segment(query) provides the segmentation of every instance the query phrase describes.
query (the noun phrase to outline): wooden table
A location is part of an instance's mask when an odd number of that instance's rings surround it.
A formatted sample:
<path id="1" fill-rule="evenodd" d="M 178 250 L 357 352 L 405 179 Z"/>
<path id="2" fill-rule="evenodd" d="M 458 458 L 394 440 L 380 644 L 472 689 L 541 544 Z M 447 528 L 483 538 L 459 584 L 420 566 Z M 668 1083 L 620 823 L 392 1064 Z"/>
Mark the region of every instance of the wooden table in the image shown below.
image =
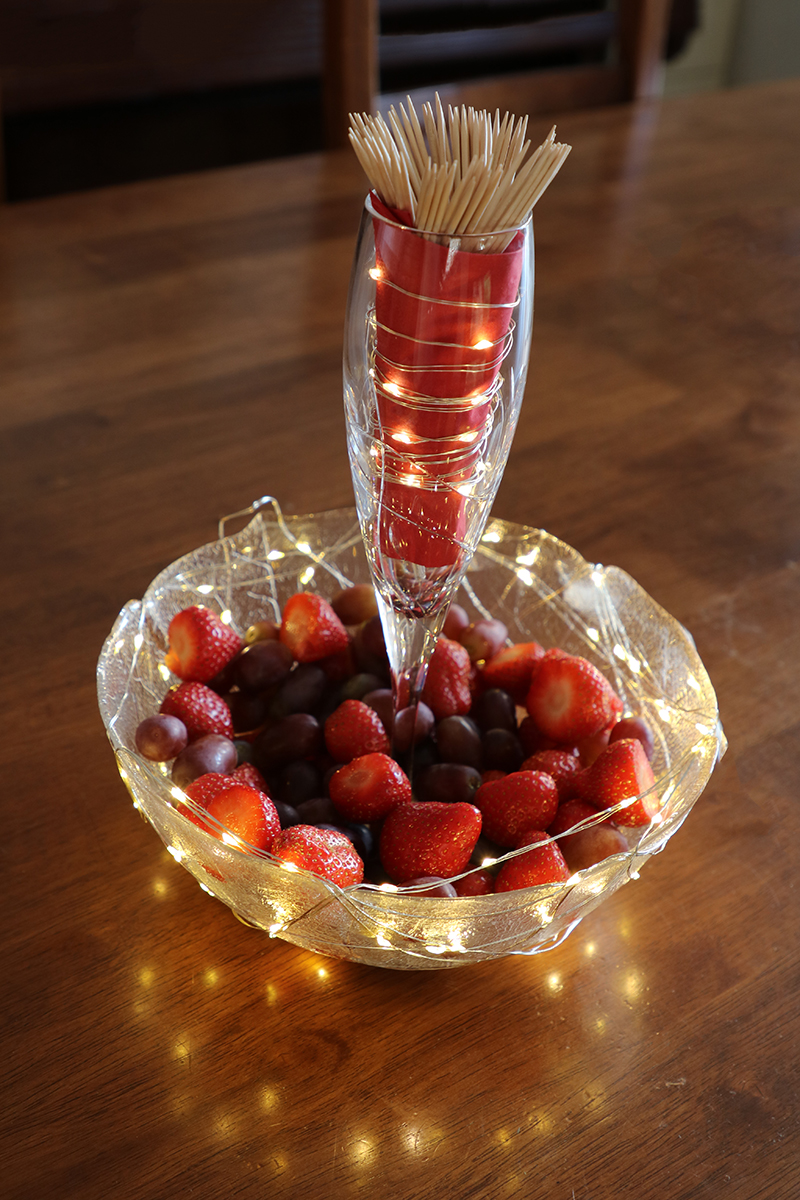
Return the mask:
<path id="1" fill-rule="evenodd" d="M 364 183 L 349 155 L 309 157 L 8 207 L 0 214 L 0 453 L 3 495 L 3 704 L 2 1193 L 8 1200 L 193 1197 L 467 1198 L 788 1200 L 798 1195 L 798 913 L 800 750 L 800 269 L 800 83 L 564 117 L 558 133 L 575 151 L 537 213 L 537 317 L 529 393 L 495 513 L 550 529 L 594 561 L 621 565 L 691 630 L 717 689 L 730 750 L 680 833 L 640 878 L 601 907 L 556 951 L 451 971 L 400 974 L 318 957 L 241 925 L 174 862 L 127 802 L 95 705 L 94 661 L 119 608 L 171 560 L 216 535 L 216 520 L 269 491 L 292 513 L 351 503 L 341 411 L 340 352 L 345 292 Z"/>

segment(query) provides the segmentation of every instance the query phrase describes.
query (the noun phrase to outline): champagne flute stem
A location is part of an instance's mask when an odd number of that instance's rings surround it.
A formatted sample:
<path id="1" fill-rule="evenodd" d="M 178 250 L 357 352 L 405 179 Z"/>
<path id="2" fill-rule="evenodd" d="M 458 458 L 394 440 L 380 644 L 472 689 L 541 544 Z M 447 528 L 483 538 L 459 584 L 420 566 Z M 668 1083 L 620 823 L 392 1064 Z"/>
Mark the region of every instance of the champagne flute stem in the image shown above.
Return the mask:
<path id="1" fill-rule="evenodd" d="M 404 719 L 414 723 L 431 656 L 447 612 L 448 604 L 443 605 L 436 613 L 425 616 L 411 615 L 398 610 L 377 591 L 377 599 L 391 673 L 393 701 L 393 730 L 399 712 L 410 708 L 414 717 Z M 393 737 L 392 751 L 396 750 Z M 411 758 L 409 754 L 409 776 Z M 408 740 L 404 736 L 403 745 Z"/>

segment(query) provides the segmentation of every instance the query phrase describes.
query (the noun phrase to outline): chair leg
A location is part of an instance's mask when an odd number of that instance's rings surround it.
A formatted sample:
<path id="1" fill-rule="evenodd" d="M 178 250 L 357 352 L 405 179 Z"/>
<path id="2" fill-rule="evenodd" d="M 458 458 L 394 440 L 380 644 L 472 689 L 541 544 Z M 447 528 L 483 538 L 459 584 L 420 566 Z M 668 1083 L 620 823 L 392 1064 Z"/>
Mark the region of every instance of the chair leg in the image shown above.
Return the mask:
<path id="1" fill-rule="evenodd" d="M 629 100 L 635 100 L 660 95 L 661 65 L 664 57 L 671 5 L 671 0 L 619 0 L 618 8 L 621 64 L 625 73 L 625 85 Z"/>
<path id="2" fill-rule="evenodd" d="M 378 0 L 324 0 L 323 101 L 326 145 L 329 149 L 348 145 L 349 113 L 354 112 L 374 112 L 379 88 L 378 43 Z"/>

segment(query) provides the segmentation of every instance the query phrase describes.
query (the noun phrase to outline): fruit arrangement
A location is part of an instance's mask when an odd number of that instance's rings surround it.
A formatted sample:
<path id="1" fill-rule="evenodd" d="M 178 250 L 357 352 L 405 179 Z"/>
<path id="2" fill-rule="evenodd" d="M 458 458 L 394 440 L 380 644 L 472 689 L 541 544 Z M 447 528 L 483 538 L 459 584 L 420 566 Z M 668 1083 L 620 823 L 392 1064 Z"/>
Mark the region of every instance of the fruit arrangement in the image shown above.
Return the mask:
<path id="1" fill-rule="evenodd" d="M 312 951 L 392 969 L 438 969 L 550 949 L 663 849 L 688 815 L 725 747 L 714 691 L 689 634 L 623 571 L 588 564 L 571 547 L 542 531 L 492 520 L 458 597 L 468 616 L 453 607 L 440 657 L 444 669 L 469 661 L 467 687 L 460 671 L 427 700 L 414 730 L 404 713 L 396 725 L 392 760 L 372 716 L 367 716 L 378 746 L 341 752 L 362 730 L 349 702 L 330 727 L 334 754 L 325 743 L 325 724 L 347 700 L 374 710 L 386 734 L 388 691 L 379 625 L 360 608 L 369 574 L 354 510 L 287 517 L 268 497 L 251 508 L 247 525 L 179 558 L 154 579 L 142 599 L 126 603 L 102 647 L 97 674 L 99 708 L 123 780 L 137 809 L 178 862 L 245 923 Z M 558 730 L 532 738 L 541 711 L 527 712 L 533 666 L 547 655 L 588 660 L 623 704 L 609 748 L 642 738 L 657 783 L 648 791 L 630 763 L 638 796 L 658 794 L 660 806 L 648 824 L 623 825 L 621 805 L 598 767 L 607 731 L 567 746 Z M 227 664 L 208 680 L 182 680 L 171 670 L 169 624 L 182 610 L 207 606 L 239 640 L 230 660 L 240 678 L 234 684 Z M 442 804 L 449 815 L 460 803 L 481 813 L 481 830 L 464 872 L 454 874 L 450 863 L 416 862 L 416 884 L 395 882 L 406 874 L 402 857 L 427 833 Z M 324 657 L 306 661 L 277 634 L 295 594 L 334 599 L 348 642 L 337 632 Z M 488 837 L 505 797 L 522 765 L 553 779 L 559 799 L 551 820 L 552 790 L 541 782 L 537 822 L 512 832 L 532 838 L 520 848 Z M 181 716 L 160 711 L 167 695 L 205 695 L 210 704 L 192 733 Z M 363 863 L 363 883 L 342 888 L 329 881 L 329 864 L 341 854 L 359 872 Z M 508 808 L 530 817 L 534 799 L 514 794 Z M 554 848 L 567 863 L 570 875 L 553 870 Z M 152 759 L 135 748 L 150 729 Z M 214 800 L 200 776 L 214 776 L 209 786 L 230 793 Z M 559 881 L 528 886 L 549 868 Z M 300 637 L 303 622 L 286 621 L 288 637 Z M 245 787 L 266 798 L 278 814 L 279 834 L 270 810 Z M 579 775 L 591 791 L 579 795 L 570 782 Z M 380 860 L 383 837 L 389 866 Z"/>
<path id="2" fill-rule="evenodd" d="M 630 848 L 622 830 L 648 825 L 661 806 L 652 769 L 653 737 L 647 723 L 635 714 L 623 714 L 623 702 L 601 672 L 585 658 L 533 642 L 510 644 L 506 624 L 494 617 L 472 621 L 462 606 L 452 605 L 435 649 L 418 710 L 401 710 L 395 732 L 388 665 L 373 588 L 363 584 L 346 586 L 329 600 L 312 592 L 296 592 L 287 599 L 279 621 L 257 620 L 241 636 L 211 608 L 196 603 L 178 611 L 169 624 L 165 666 L 175 679 L 156 712 L 140 721 L 135 738 L 137 751 L 148 760 L 171 763 L 171 780 L 194 803 L 177 802 L 181 813 L 214 836 L 227 836 L 244 852 L 262 851 L 344 888 L 366 882 L 407 887 L 434 896 L 481 895 L 567 881 L 573 873 Z"/>

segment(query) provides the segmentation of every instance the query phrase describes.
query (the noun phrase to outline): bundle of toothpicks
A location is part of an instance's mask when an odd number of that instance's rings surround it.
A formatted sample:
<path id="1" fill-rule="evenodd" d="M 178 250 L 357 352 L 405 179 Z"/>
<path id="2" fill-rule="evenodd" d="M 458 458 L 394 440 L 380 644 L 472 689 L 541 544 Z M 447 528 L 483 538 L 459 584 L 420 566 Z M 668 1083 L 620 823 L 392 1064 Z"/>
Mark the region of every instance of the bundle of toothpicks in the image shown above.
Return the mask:
<path id="1" fill-rule="evenodd" d="M 528 117 L 518 118 L 508 113 L 502 117 L 462 106 L 445 110 L 437 93 L 434 102 L 423 105 L 421 122 L 409 96 L 407 106 L 390 107 L 387 122 L 382 115 L 351 114 L 349 138 L 373 189 L 385 205 L 416 229 L 427 234 L 470 237 L 496 234 L 481 246 L 481 250 L 500 251 L 512 240 L 514 230 L 523 225 L 570 152 L 571 146 L 555 142 L 555 126 L 542 144 L 529 155 L 531 141 L 526 139 Z"/>

